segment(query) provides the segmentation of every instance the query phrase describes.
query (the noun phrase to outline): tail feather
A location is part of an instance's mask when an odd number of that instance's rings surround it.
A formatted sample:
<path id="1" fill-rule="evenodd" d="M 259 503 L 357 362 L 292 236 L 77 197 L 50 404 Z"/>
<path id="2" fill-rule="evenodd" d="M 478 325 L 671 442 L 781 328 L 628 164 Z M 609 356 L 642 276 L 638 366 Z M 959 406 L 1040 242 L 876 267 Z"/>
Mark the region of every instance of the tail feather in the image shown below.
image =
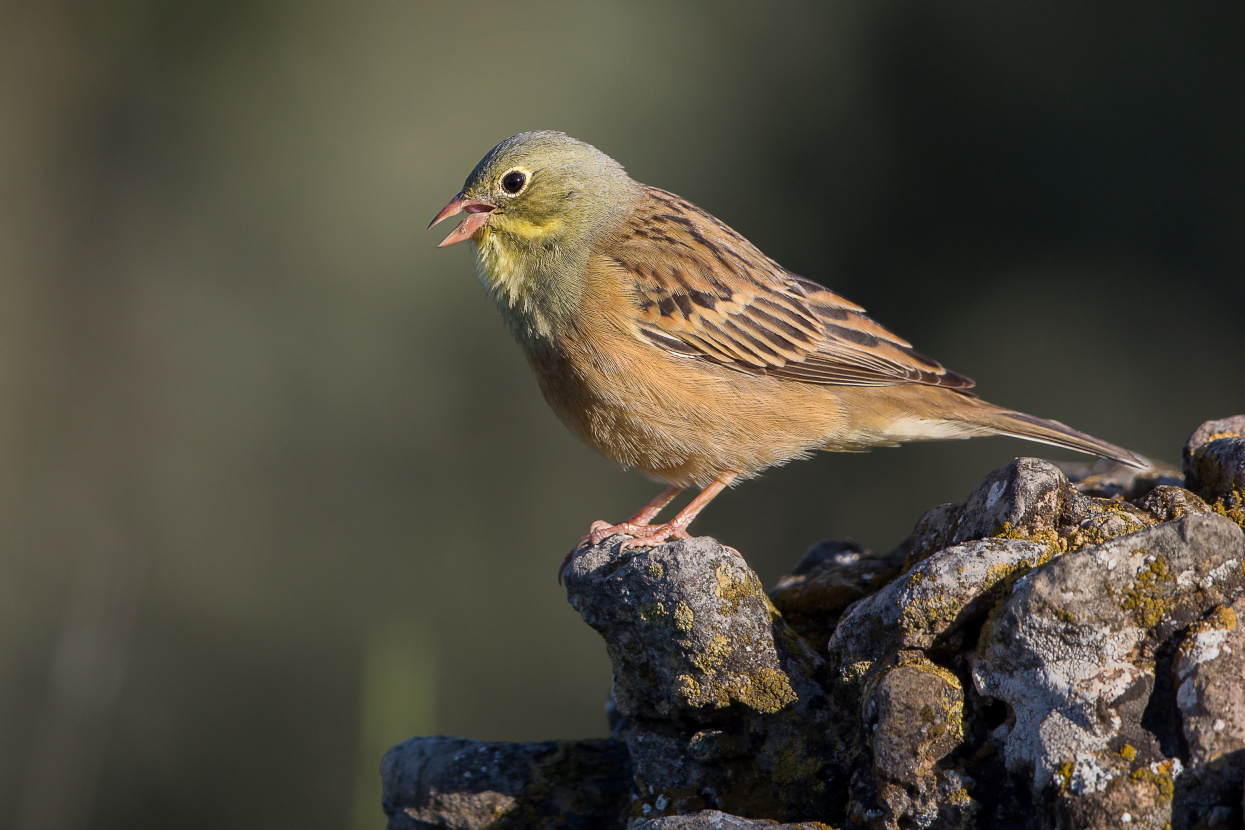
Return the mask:
<path id="1" fill-rule="evenodd" d="M 1114 460 L 1129 466 L 1142 469 L 1152 466 L 1148 460 L 1126 449 L 1081 432 L 1054 420 L 1044 419 L 981 402 L 983 406 L 973 413 L 972 422 L 986 427 L 997 434 L 1024 439 L 1083 452 Z"/>

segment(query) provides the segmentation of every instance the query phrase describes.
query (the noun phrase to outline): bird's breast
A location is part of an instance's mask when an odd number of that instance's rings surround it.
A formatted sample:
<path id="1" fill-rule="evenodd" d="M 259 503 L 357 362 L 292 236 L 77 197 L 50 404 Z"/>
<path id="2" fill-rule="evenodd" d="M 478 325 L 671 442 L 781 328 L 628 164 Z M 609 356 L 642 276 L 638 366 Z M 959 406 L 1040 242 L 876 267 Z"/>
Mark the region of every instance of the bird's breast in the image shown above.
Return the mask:
<path id="1" fill-rule="evenodd" d="M 680 486 L 704 486 L 726 472 L 744 477 L 817 448 L 839 420 L 837 408 L 821 389 L 787 397 L 788 411 L 775 411 L 773 381 L 744 375 L 691 358 L 674 356 L 639 341 L 634 335 L 599 324 L 603 318 L 586 315 L 586 322 L 595 319 L 599 328 L 584 333 L 583 329 L 544 348 L 525 349 L 546 400 L 563 422 L 588 445 L 620 464 Z"/>

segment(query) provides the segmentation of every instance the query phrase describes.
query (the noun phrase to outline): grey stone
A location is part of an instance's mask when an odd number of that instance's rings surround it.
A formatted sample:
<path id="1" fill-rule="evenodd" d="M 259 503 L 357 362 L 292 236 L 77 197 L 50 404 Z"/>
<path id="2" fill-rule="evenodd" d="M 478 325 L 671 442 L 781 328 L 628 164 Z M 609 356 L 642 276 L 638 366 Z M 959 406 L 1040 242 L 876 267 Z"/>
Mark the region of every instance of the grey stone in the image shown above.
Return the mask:
<path id="1" fill-rule="evenodd" d="M 622 811 L 628 806 L 629 756 L 623 744 L 610 740 L 527 743 L 491 743 L 460 738 L 433 736 L 410 739 L 390 749 L 382 759 L 383 805 L 390 830 L 514 830 L 549 827 L 592 830 L 622 826 Z"/>
<path id="2" fill-rule="evenodd" d="M 619 551 L 617 539 L 581 549 L 564 574 L 569 601 L 604 638 L 614 669 L 613 697 L 625 721 L 618 729 L 630 752 L 635 780 L 633 814 L 654 817 L 718 808 L 732 814 L 798 822 L 828 811 L 826 696 L 817 678 L 825 663 L 783 620 L 767 599 L 759 580 L 739 555 L 708 538 L 680 540 L 648 549 Z"/>
<path id="3" fill-rule="evenodd" d="M 945 826 L 962 826 L 978 811 L 977 803 L 968 795 L 967 788 L 973 785 L 972 779 L 955 769 L 950 757 L 964 740 L 963 710 L 964 694 L 959 679 L 951 672 L 930 662 L 917 652 L 905 652 L 879 673 L 866 700 L 863 723 L 871 728 L 872 768 L 875 797 L 886 813 L 867 823 L 895 829 L 914 825 L 926 827 L 939 823 Z"/>
<path id="4" fill-rule="evenodd" d="M 1116 497 L 1108 498 L 1084 495 L 1055 465 L 1040 459 L 1020 458 L 994 471 L 981 482 L 964 502 L 935 508 L 925 514 L 919 522 L 908 544 L 908 564 L 918 562 L 935 552 L 967 541 L 994 537 L 1031 540 L 1046 545 L 1055 553 L 1067 552 L 1156 524 L 1160 519 L 1145 509 Z"/>
<path id="5" fill-rule="evenodd" d="M 618 539 L 583 549 L 568 566 L 564 578 L 570 602 L 588 624 L 603 634 L 615 670 L 614 699 L 621 714 L 667 717 L 738 705 L 760 714 L 775 714 L 796 703 L 798 697 L 791 681 L 820 659 L 806 648 L 780 655 L 769 605 L 759 580 L 740 556 L 709 538 L 694 538 L 652 548 L 616 553 Z"/>
<path id="6" fill-rule="evenodd" d="M 898 574 L 903 557 L 878 558 L 856 544 L 843 540 L 827 540 L 812 546 L 791 574 L 783 577 L 770 592 L 770 599 L 789 625 L 816 647 L 824 647 L 844 611 L 852 604 L 879 589 Z"/>
<path id="7" fill-rule="evenodd" d="M 1218 606 L 1189 628 L 1176 654 L 1173 683 L 1177 685 L 1175 697 L 1187 750 L 1186 773 L 1177 781 L 1176 800 L 1189 816 L 1217 817 L 1220 826 L 1243 826 L 1241 806 L 1234 793 L 1245 773 L 1245 624 L 1245 599 L 1238 599 L 1230 605 Z"/>
<path id="8" fill-rule="evenodd" d="M 714 810 L 706 810 L 694 814 L 664 817 L 642 821 L 634 825 L 635 830 L 828 830 L 827 825 L 813 822 L 790 824 L 781 824 L 767 820 L 754 820 L 742 818 Z"/>
<path id="9" fill-rule="evenodd" d="M 609 710 L 613 741 L 497 745 L 452 738 L 415 739 L 392 749 L 384 760 L 385 806 L 392 828 L 682 828 L 839 827 L 843 830 L 1116 828 L 1242 827 L 1245 733 L 1245 513 L 1239 481 L 1243 418 L 1204 424 L 1185 448 L 1192 492 L 1161 465 L 1138 473 L 1100 464 L 1065 473 L 1043 460 L 1020 459 L 989 474 L 963 502 L 928 510 L 905 545 L 884 557 L 842 540 L 817 544 L 767 598 L 756 575 L 736 552 L 704 537 L 622 552 L 617 538 L 580 550 L 564 574 L 570 602 L 603 637 L 615 671 Z"/>
<path id="10" fill-rule="evenodd" d="M 1220 516 L 1196 515 L 1064 555 L 1015 583 L 1012 596 L 985 631 L 971 670 L 979 694 L 1006 702 L 1012 718 L 998 737 L 1009 770 L 1031 777 L 1034 797 L 1045 803 L 1051 815 L 1067 817 L 1077 827 L 1114 827 L 1126 811 L 1136 826 L 1159 828 L 1172 819 L 1173 780 L 1182 770 L 1172 723 L 1144 723 L 1156 692 L 1156 653 L 1177 631 L 1198 622 L 1208 611 L 1240 594 L 1244 581 L 1245 544 L 1240 528 Z"/>
<path id="11" fill-rule="evenodd" d="M 966 623 L 984 615 L 1010 581 L 1047 561 L 1052 556 L 1048 548 L 1035 542 L 1010 539 L 978 539 L 934 553 L 877 592 L 853 605 L 836 627 L 828 646 L 831 666 L 837 666 L 840 677 L 848 680 L 864 678 L 872 669 L 875 662 L 902 649 L 929 649 L 958 632 Z"/>
<path id="12" fill-rule="evenodd" d="M 1177 486 L 1161 485 L 1150 491 L 1137 502 L 1137 506 L 1149 513 L 1162 522 L 1174 521 L 1186 516 L 1213 512 L 1211 507 L 1201 498 L 1188 490 Z"/>
<path id="13" fill-rule="evenodd" d="M 988 474 L 963 503 L 935 508 L 923 517 L 915 531 L 909 561 L 919 561 L 932 553 L 963 542 L 994 536 L 1006 532 L 1027 531 L 1031 533 L 1057 526 L 1060 516 L 1073 512 L 1084 512 L 1085 497 L 1079 494 L 1059 469 L 1049 462 L 1033 458 L 1020 458 Z"/>
<path id="14" fill-rule="evenodd" d="M 1235 509 L 1238 523 L 1243 522 L 1240 516 L 1245 498 L 1245 414 L 1230 418 L 1208 421 L 1195 430 L 1186 443 L 1183 452 L 1184 471 L 1189 489 L 1196 491 L 1209 501 L 1218 501 L 1229 512 Z"/>

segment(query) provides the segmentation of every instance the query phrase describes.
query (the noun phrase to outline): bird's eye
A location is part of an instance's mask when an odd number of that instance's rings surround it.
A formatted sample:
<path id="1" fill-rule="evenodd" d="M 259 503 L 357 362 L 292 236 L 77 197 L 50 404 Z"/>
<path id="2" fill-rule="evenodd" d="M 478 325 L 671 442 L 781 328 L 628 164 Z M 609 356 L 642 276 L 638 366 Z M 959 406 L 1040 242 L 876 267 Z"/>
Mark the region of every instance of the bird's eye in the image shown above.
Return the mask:
<path id="1" fill-rule="evenodd" d="M 527 177 L 522 171 L 514 170 L 507 173 L 502 180 L 502 186 L 509 194 L 516 194 L 526 185 Z"/>

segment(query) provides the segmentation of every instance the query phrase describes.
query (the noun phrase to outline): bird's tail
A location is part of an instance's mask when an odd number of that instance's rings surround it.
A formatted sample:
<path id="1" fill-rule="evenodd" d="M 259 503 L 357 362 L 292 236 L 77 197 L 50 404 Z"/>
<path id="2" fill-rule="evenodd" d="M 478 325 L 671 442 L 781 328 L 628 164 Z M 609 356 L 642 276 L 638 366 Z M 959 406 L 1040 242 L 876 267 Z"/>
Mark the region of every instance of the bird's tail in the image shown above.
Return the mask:
<path id="1" fill-rule="evenodd" d="M 969 399 L 976 405 L 969 419 L 975 425 L 984 427 L 993 433 L 1047 444 L 1083 452 L 1114 460 L 1143 470 L 1152 466 L 1151 461 L 1126 449 L 1081 432 L 1058 422 L 999 407 L 977 399 Z"/>

